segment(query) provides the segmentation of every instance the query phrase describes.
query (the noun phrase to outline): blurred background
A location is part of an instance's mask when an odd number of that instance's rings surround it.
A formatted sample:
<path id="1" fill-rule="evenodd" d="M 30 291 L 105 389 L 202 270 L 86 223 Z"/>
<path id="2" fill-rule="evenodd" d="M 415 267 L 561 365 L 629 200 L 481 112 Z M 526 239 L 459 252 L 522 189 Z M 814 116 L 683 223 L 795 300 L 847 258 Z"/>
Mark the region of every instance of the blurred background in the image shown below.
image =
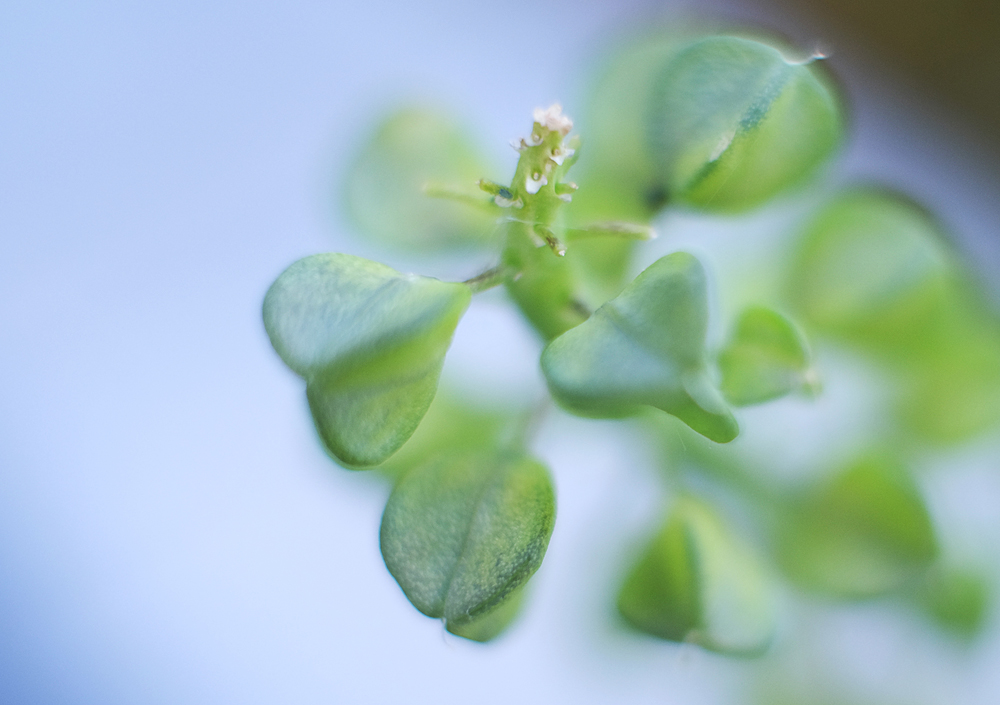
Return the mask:
<path id="1" fill-rule="evenodd" d="M 890 606 L 791 605 L 776 652 L 763 661 L 734 660 L 624 632 L 612 607 L 628 547 L 648 532 L 664 500 L 653 462 L 628 427 L 550 416 L 534 450 L 551 466 L 559 494 L 557 526 L 523 619 L 497 643 L 483 646 L 455 638 L 411 607 L 381 562 L 377 530 L 388 484 L 334 467 L 315 442 L 299 380 L 280 363 L 264 335 L 259 308 L 268 285 L 291 261 L 317 251 L 347 251 L 408 268 L 354 237 L 338 196 L 348 163 L 386 111 L 413 101 L 443 106 L 469 127 L 505 179 L 516 161 L 507 141 L 528 131 L 531 109 L 559 101 L 572 116 L 605 52 L 642 25 L 688 20 L 757 26 L 830 53 L 848 102 L 850 137 L 829 175 L 832 184 L 868 178 L 902 189 L 936 212 L 985 279 L 1000 292 L 1000 142 L 1000 18 L 996 4 L 983 1 L 711 2 L 385 3 L 12 2 L 0 6 L 0 549 L 0 703 L 331 703 L 404 702 L 750 703 L 770 680 L 798 680 L 818 702 L 983 704 L 1000 700 L 1000 633 L 996 616 L 972 646 L 930 636 L 910 613 Z M 542 392 L 535 337 L 498 295 L 475 302 L 458 330 L 444 382 L 493 399 Z M 924 487 L 947 543 L 1000 577 L 1000 444 L 991 436 L 966 449 Z M 805 206 L 781 202 L 739 220 L 669 214 L 642 260 L 684 247 L 701 252 L 724 281 L 754 245 L 800 222 Z M 811 407 L 793 399 L 740 417 L 766 448 L 796 433 L 790 458 L 811 457 L 865 426 L 866 382 L 852 381 Z M 830 431 L 818 442 L 805 428 Z"/>

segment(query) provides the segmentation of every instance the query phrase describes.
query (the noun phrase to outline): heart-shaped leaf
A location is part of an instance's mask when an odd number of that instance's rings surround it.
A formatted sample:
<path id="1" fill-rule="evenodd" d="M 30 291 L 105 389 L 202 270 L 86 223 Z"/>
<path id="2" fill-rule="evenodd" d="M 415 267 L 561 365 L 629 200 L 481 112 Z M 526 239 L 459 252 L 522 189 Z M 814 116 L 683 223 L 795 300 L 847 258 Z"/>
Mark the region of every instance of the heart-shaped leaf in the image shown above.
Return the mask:
<path id="1" fill-rule="evenodd" d="M 753 207 L 808 177 L 831 153 L 839 141 L 842 127 L 838 101 L 816 62 L 791 62 L 775 47 L 743 38 L 717 35 L 695 43 L 674 55 L 662 68 L 651 113 L 650 140 L 669 198 L 706 210 L 733 212 Z"/>
<path id="2" fill-rule="evenodd" d="M 729 442 L 739 433 L 736 421 L 708 377 L 705 348 L 708 309 L 705 271 L 691 254 L 677 253 L 661 258 L 638 276 L 620 295 L 597 310 L 588 320 L 555 339 L 544 349 L 540 363 L 553 396 L 569 410 L 585 416 L 612 417 L 634 414 L 643 406 L 653 406 L 674 415 L 705 436 L 717 442 Z"/>
<path id="3" fill-rule="evenodd" d="M 413 605 L 427 616 L 444 619 L 448 630 L 461 634 L 460 628 L 488 615 L 525 583 L 541 564 L 555 521 L 554 490 L 545 466 L 521 454 L 469 452 L 440 456 L 404 475 L 394 489 L 383 514 L 381 529 L 381 551 L 387 567 Z"/>
<path id="4" fill-rule="evenodd" d="M 779 558 L 786 573 L 802 586 L 817 592 L 848 598 L 863 598 L 881 595 L 899 589 L 929 567 L 937 554 L 936 540 L 928 512 L 914 482 L 897 461 L 879 454 L 859 460 L 825 484 L 800 499 L 779 535 Z"/>
<path id="5" fill-rule="evenodd" d="M 489 197 L 476 187 L 477 180 L 487 175 L 483 160 L 466 136 L 448 115 L 421 109 L 412 108 L 399 111 L 379 126 L 371 140 L 366 144 L 347 176 L 345 187 L 347 212 L 356 226 L 363 234 L 390 245 L 423 252 L 462 245 L 486 245 L 496 234 L 495 217 Z M 445 186 L 451 195 L 467 201 L 463 203 L 431 197 L 425 191 L 436 186 Z"/>
<path id="6" fill-rule="evenodd" d="M 413 275 L 405 275 L 378 263 L 345 254 L 321 254 L 301 259 L 285 270 L 268 290 L 263 309 L 265 327 L 276 351 L 291 369 L 307 380 L 307 396 L 319 433 L 330 451 L 347 465 L 368 466 L 383 462 L 411 436 L 433 399 L 444 358 L 457 322 L 469 304 L 471 294 L 466 286 Z"/>
<path id="7" fill-rule="evenodd" d="M 729 342 L 719 356 L 719 367 L 722 374 L 721 390 L 728 401 L 738 406 L 762 403 L 783 396 L 796 389 L 816 386 L 815 376 L 810 367 L 810 354 L 804 337 L 788 319 L 774 311 L 763 307 L 750 307 L 741 314 Z"/>
<path id="8" fill-rule="evenodd" d="M 642 557 L 626 579 L 618 598 L 618 608 L 629 624 L 642 631 L 667 640 L 696 643 L 708 649 L 728 653 L 754 654 L 763 650 L 770 642 L 774 628 L 775 610 L 769 579 L 750 549 L 729 532 L 710 508 L 696 500 L 685 497 L 674 507 L 664 527 L 649 545 Z"/>

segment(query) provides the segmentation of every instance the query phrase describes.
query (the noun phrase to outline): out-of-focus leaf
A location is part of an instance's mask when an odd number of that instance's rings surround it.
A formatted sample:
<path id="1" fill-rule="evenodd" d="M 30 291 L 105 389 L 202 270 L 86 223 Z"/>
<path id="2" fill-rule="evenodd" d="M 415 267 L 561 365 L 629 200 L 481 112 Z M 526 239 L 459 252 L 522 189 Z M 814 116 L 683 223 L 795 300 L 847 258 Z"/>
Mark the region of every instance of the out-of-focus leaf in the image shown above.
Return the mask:
<path id="1" fill-rule="evenodd" d="M 972 640 L 981 632 L 985 625 L 990 605 L 990 586 L 984 576 L 974 571 L 959 569 L 933 569 L 915 592 L 916 603 L 943 629 L 965 640 Z"/>
<path id="2" fill-rule="evenodd" d="M 378 263 L 345 254 L 320 254 L 301 259 L 284 271 L 269 289 L 263 305 L 264 324 L 274 348 L 290 368 L 306 380 L 309 403 L 321 438 L 336 457 L 347 465 L 368 466 L 383 462 L 411 436 L 433 399 L 444 358 L 457 322 L 471 301 L 468 287 L 413 275 L 405 275 Z"/>
<path id="3" fill-rule="evenodd" d="M 518 616 L 523 606 L 527 582 L 513 591 L 493 610 L 471 622 L 457 625 L 449 623 L 447 629 L 452 633 L 470 640 L 484 643 L 492 640 L 505 631 Z"/>
<path id="4" fill-rule="evenodd" d="M 923 339 L 896 361 L 895 367 L 903 369 L 902 390 L 897 407 L 899 419 L 921 440 L 942 443 L 959 442 L 1000 425 L 1000 321 L 985 301 L 978 300 L 972 293 L 962 296 L 963 287 L 956 294 L 936 325 L 931 321 L 922 326 Z"/>
<path id="5" fill-rule="evenodd" d="M 939 308 L 951 285 L 954 269 L 951 254 L 945 244 L 938 224 L 913 202 L 894 194 L 871 190 L 853 190 L 841 194 L 820 212 L 805 229 L 795 255 L 790 277 L 789 298 L 806 323 L 824 333 L 859 343 L 867 347 L 880 346 L 894 349 L 922 341 L 939 316 Z"/>
<path id="6" fill-rule="evenodd" d="M 737 423 L 707 375 L 705 344 L 708 311 L 705 273 L 698 260 L 686 253 L 676 253 L 662 258 L 643 271 L 620 295 L 600 308 L 585 322 L 552 341 L 543 351 L 541 364 L 553 396 L 569 410 L 586 416 L 612 417 L 629 415 L 648 405 L 674 415 L 705 436 L 717 442 L 728 442 L 738 435 Z"/>
<path id="7" fill-rule="evenodd" d="M 454 632 L 494 611 L 535 572 L 541 563 L 553 527 L 555 514 L 554 493 L 547 470 L 539 462 L 522 455 L 472 452 L 441 456 L 405 474 L 398 482 L 386 506 L 381 525 L 381 552 L 388 568 L 412 604 L 427 616 L 444 619 L 448 629 Z"/>
<path id="8" fill-rule="evenodd" d="M 778 49 L 754 40 L 718 35 L 693 43 L 671 57 L 662 67 L 655 83 L 655 96 L 648 130 L 654 158 L 670 200 L 710 211 L 736 212 L 757 206 L 783 190 L 808 178 L 831 153 L 841 138 L 842 122 L 838 100 L 817 62 L 789 62 Z"/>
<path id="9" fill-rule="evenodd" d="M 461 451 L 496 452 L 520 442 L 516 435 L 521 429 L 526 411 L 518 414 L 511 410 L 478 406 L 442 390 L 437 394 L 416 431 L 400 450 L 378 467 L 379 472 L 391 478 L 397 478 L 411 469 L 423 464 L 436 455 Z"/>
<path id="10" fill-rule="evenodd" d="M 780 397 L 805 386 L 815 387 L 815 376 L 810 367 L 810 354 L 804 337 L 789 320 L 776 312 L 762 307 L 750 307 L 740 315 L 730 340 L 719 356 L 718 363 L 722 374 L 721 391 L 730 403 L 740 406 L 760 403 Z"/>
<path id="11" fill-rule="evenodd" d="M 786 573 L 804 588 L 838 597 L 856 599 L 878 596 L 897 590 L 914 580 L 931 565 L 937 554 L 936 540 L 928 512 L 913 480 L 899 463 L 888 457 L 873 455 L 856 462 L 821 487 L 800 499 L 781 528 L 778 538 L 779 559 Z"/>
<path id="12" fill-rule="evenodd" d="M 646 223 L 666 204 L 666 191 L 657 161 L 650 148 L 647 122 L 655 99 L 655 87 L 664 67 L 675 54 L 694 41 L 694 37 L 676 32 L 659 30 L 629 42 L 609 59 L 591 90 L 580 121 L 583 138 L 584 157 L 580 164 L 578 182 L 581 188 L 574 196 L 573 218 L 582 222 L 618 220 Z"/>
<path id="13" fill-rule="evenodd" d="M 1000 321 L 966 271 L 962 271 L 937 222 L 916 204 L 895 194 L 869 190 L 854 190 L 841 194 L 818 215 L 806 229 L 795 255 L 789 283 L 789 298 L 804 322 L 816 331 L 882 358 L 900 385 L 898 418 L 922 440 L 943 443 L 960 441 L 1000 424 Z"/>
<path id="14" fill-rule="evenodd" d="M 363 149 L 348 174 L 345 185 L 347 211 L 356 227 L 365 235 L 388 245 L 425 252 L 461 245 L 485 245 L 497 233 L 494 224 L 496 214 L 490 212 L 491 199 L 479 190 L 475 183 L 486 174 L 483 160 L 449 115 L 422 109 L 412 108 L 397 112 L 380 125 Z M 424 191 L 427 186 L 444 187 L 479 207 L 449 199 L 433 198 Z"/>
<path id="15" fill-rule="evenodd" d="M 655 80 L 668 58 L 692 40 L 690 36 L 660 30 L 627 42 L 609 60 L 589 93 L 580 121 L 583 147 L 576 180 L 581 189 L 573 195 L 573 206 L 567 214 L 574 226 L 584 228 L 595 222 L 613 221 L 647 223 L 666 203 L 666 192 L 648 143 L 647 117 L 650 111 Z M 622 238 L 586 238 L 571 243 L 566 257 L 580 274 L 584 299 L 594 308 L 620 293 L 625 284 L 635 247 L 633 242 Z"/>
<path id="16" fill-rule="evenodd" d="M 627 578 L 618 597 L 618 609 L 628 622 L 637 629 L 664 639 L 696 643 L 706 648 L 724 653 L 753 654 L 761 652 L 770 642 L 774 628 L 775 612 L 770 582 L 751 550 L 727 530 L 713 511 L 698 501 L 686 497 L 674 507 L 666 523 Z"/>

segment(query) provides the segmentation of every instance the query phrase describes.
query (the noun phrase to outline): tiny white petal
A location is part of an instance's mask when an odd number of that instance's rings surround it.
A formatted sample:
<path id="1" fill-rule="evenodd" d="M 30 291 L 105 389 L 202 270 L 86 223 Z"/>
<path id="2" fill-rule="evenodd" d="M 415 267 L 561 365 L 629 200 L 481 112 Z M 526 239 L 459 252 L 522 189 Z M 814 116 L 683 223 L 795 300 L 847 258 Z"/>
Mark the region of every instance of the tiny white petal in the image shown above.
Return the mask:
<path id="1" fill-rule="evenodd" d="M 525 184 L 525 190 L 530 194 L 536 194 L 542 186 L 548 183 L 545 175 L 539 175 L 539 179 L 536 179 L 531 176 L 526 177 Z"/>
<path id="2" fill-rule="evenodd" d="M 568 134 L 572 129 L 573 125 L 572 120 L 562 114 L 561 104 L 555 103 L 546 109 L 536 108 L 533 114 L 535 122 L 552 131 L 557 131 L 564 136 Z"/>

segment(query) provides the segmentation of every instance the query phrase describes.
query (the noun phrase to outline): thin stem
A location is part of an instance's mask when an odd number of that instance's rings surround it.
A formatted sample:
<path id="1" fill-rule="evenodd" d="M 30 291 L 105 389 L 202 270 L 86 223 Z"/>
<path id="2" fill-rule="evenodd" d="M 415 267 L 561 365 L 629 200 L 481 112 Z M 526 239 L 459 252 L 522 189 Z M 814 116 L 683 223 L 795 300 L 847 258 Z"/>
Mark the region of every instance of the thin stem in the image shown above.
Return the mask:
<path id="1" fill-rule="evenodd" d="M 473 294 L 491 289 L 502 284 L 509 274 L 509 268 L 502 264 L 489 269 L 469 279 L 462 281 L 471 289 Z"/>
<path id="2" fill-rule="evenodd" d="M 455 201 L 483 210 L 493 213 L 497 210 L 492 198 L 484 198 L 480 195 L 467 193 L 457 188 L 437 183 L 430 182 L 424 185 L 423 190 L 424 194 L 431 197 Z"/>
<path id="3" fill-rule="evenodd" d="M 617 222 L 596 223 L 582 228 L 569 228 L 565 231 L 567 239 L 577 240 L 586 238 L 605 237 L 627 240 L 648 240 L 655 239 L 656 233 L 650 226 L 637 224 Z"/>

